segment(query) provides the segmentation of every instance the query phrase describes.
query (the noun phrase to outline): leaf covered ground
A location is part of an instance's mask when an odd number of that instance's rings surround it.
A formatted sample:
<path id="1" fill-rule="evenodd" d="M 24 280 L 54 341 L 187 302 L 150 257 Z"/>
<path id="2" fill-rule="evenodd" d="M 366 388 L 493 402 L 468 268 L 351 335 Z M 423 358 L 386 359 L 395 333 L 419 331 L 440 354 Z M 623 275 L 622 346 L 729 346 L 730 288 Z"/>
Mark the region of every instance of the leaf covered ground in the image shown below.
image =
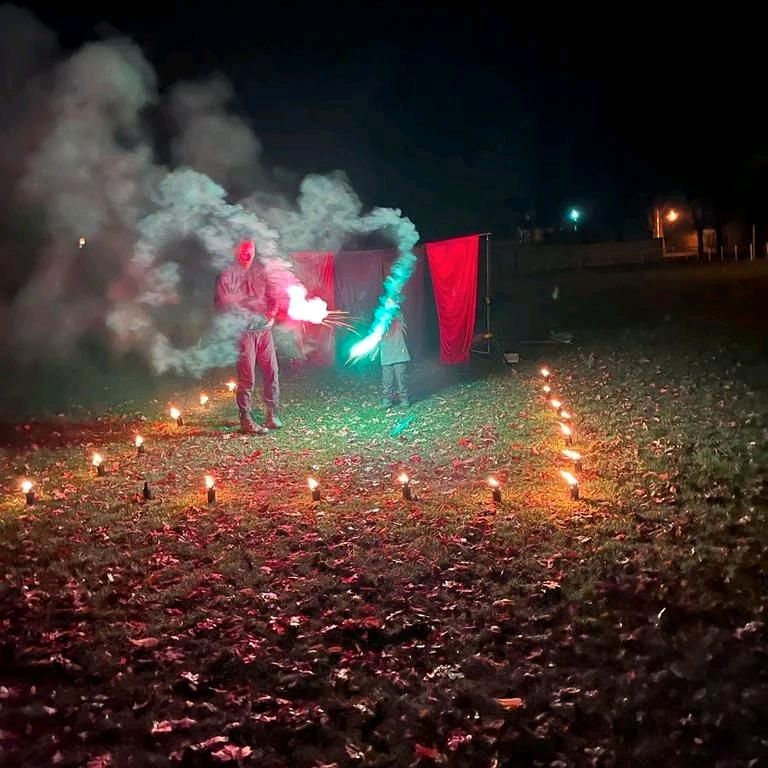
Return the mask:
<path id="1" fill-rule="evenodd" d="M 768 760 L 768 667 L 765 619 L 768 476 L 764 350 L 728 331 L 674 319 L 654 325 L 595 329 L 571 347 L 546 348 L 554 388 L 575 416 L 576 447 L 584 453 L 580 501 L 571 501 L 558 469 L 569 469 L 555 417 L 540 395 L 540 350 L 516 369 L 485 365 L 450 375 L 427 363 L 414 371 L 419 400 L 410 412 L 381 412 L 375 375 L 286 374 L 285 430 L 265 438 L 244 438 L 235 433 L 232 397 L 223 387 L 226 372 L 203 383 L 212 400 L 205 409 L 196 404 L 200 387 L 190 384 L 165 400 L 130 405 L 75 424 L 63 418 L 17 425 L 5 433 L 0 511 L 0 751 L 9 764 L 79 766 L 431 766 L 761 766 Z M 17 485 L 22 476 L 35 480 L 39 503 L 26 508 Z M 404 470 L 411 474 L 416 501 L 403 501 L 396 478 Z M 165 415 L 171 401 L 184 410 L 185 426 L 177 429 Z M 203 475 L 216 477 L 217 505 L 206 504 Z M 89 461 L 93 450 L 104 454 L 107 475 L 98 479 Z M 491 503 L 488 474 L 502 481 L 503 504 Z M 137 456 L 131 440 L 138 430 L 146 439 L 146 455 Z M 318 479 L 323 500 L 312 502 L 307 477 Z M 139 496 L 146 479 L 154 495 L 146 504 Z"/>

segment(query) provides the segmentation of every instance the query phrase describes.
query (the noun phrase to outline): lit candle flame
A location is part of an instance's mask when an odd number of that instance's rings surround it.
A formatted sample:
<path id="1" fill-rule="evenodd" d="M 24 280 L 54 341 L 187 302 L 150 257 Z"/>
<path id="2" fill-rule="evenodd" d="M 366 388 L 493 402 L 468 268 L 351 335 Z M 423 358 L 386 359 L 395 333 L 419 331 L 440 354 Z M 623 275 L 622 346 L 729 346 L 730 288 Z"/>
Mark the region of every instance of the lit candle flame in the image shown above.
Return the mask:
<path id="1" fill-rule="evenodd" d="M 547 378 L 551 375 L 549 370 L 547 367 L 543 367 L 540 371 L 541 375 L 546 379 Z"/>
<path id="2" fill-rule="evenodd" d="M 311 477 L 307 480 L 308 486 L 311 491 L 315 491 L 319 486 L 319 484 L 317 480 Z"/>
<path id="3" fill-rule="evenodd" d="M 578 481 L 574 475 L 564 470 L 560 470 L 560 474 L 563 479 L 568 483 L 568 485 L 572 487 L 578 485 Z"/>
<path id="4" fill-rule="evenodd" d="M 567 424 L 561 423 L 559 425 L 562 433 L 564 436 L 569 437 L 572 435 L 572 430 Z"/>
<path id="5" fill-rule="evenodd" d="M 215 484 L 215 482 L 214 478 L 210 475 L 206 475 L 204 479 L 205 479 L 205 484 L 207 489 L 209 489 L 209 490 L 213 488 Z"/>
<path id="6" fill-rule="evenodd" d="M 409 482 L 409 476 L 405 473 L 401 473 L 398 478 L 398 481 L 402 484 L 408 484 Z"/>
<path id="7" fill-rule="evenodd" d="M 137 448 L 141 447 L 144 441 L 144 438 L 140 435 L 136 435 L 135 438 L 134 443 L 135 441 L 135 447 Z"/>
<path id="8" fill-rule="evenodd" d="M 487 479 L 488 485 L 492 488 L 498 488 L 499 486 L 499 482 L 496 478 L 492 477 L 488 477 Z"/>
<path id="9" fill-rule="evenodd" d="M 209 400 L 209 399 L 208 395 L 204 393 L 200 395 L 199 401 L 201 406 L 203 406 L 207 404 Z"/>
<path id="10" fill-rule="evenodd" d="M 226 383 L 226 386 L 230 392 L 234 392 L 237 386 L 237 382 L 231 380 Z"/>
<path id="11" fill-rule="evenodd" d="M 32 481 L 28 480 L 23 480 L 21 483 L 21 488 L 22 492 L 26 494 L 30 492 L 33 487 Z"/>
<path id="12" fill-rule="evenodd" d="M 581 461 L 581 454 L 577 451 L 570 449 L 565 449 L 562 451 L 562 455 L 567 458 L 574 461 Z"/>
<path id="13" fill-rule="evenodd" d="M 178 420 L 181 415 L 180 411 L 177 408 L 173 407 L 170 410 L 170 415 L 174 420 Z"/>
<path id="14" fill-rule="evenodd" d="M 552 399 L 551 401 L 550 399 L 550 405 L 551 405 L 553 409 L 558 410 L 562 407 L 562 402 L 556 399 Z"/>
<path id="15" fill-rule="evenodd" d="M 103 461 L 103 457 L 99 454 L 98 453 L 94 453 L 92 459 L 92 464 L 97 467 L 101 465 Z"/>

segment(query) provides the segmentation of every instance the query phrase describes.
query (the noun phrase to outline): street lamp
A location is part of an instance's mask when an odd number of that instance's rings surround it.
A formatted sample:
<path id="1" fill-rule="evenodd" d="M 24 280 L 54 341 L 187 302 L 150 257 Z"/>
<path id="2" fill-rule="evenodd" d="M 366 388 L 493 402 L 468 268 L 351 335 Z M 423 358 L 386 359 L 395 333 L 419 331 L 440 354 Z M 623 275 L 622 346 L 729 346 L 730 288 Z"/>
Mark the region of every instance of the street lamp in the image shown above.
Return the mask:
<path id="1" fill-rule="evenodd" d="M 582 219 L 582 213 L 577 207 L 573 207 L 568 210 L 567 217 L 574 225 L 574 232 L 577 228 L 578 222 Z"/>

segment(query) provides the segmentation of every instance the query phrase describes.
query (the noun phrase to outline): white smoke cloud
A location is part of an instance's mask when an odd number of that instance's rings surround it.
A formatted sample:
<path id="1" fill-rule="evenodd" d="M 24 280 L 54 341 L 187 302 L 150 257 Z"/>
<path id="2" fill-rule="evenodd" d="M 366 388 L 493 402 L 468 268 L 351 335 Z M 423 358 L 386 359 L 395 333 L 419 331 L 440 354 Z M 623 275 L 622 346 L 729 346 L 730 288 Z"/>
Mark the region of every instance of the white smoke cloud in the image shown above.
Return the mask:
<path id="1" fill-rule="evenodd" d="M 10 233 L 28 227 L 24 248 L 18 236 L 1 243 L 11 277 L 5 304 L 0 293 L 0 320 L 5 320 L 6 341 L 34 356 L 64 354 L 90 335 L 105 335 L 117 351 L 140 350 L 159 373 L 168 370 L 199 375 L 209 368 L 232 364 L 240 318 L 212 315 L 215 274 L 232 260 L 234 244 L 243 239 L 253 239 L 272 279 L 283 286 L 296 282 L 288 257 L 295 250 L 338 248 L 350 233 L 386 230 L 401 249 L 411 249 L 419 237 L 411 222 L 393 209 L 375 209 L 368 214 L 343 173 L 309 175 L 301 181 L 295 203 L 277 185 L 288 173 L 265 168 L 261 144 L 245 119 L 230 110 L 235 94 L 223 76 L 175 85 L 166 105 L 159 100 L 156 75 L 140 49 L 125 38 L 90 43 L 65 58 L 57 58 L 53 35 L 25 10 L 0 5 L 0 81 L 18 87 L 0 121 L 3 142 L 0 185 L 13 225 L 2 229 Z M 154 140 L 145 117 L 153 110 L 168 108 L 176 131 L 172 144 L 174 167 L 167 169 L 156 162 Z M 87 247 L 78 248 L 79 236 L 86 236 Z"/>

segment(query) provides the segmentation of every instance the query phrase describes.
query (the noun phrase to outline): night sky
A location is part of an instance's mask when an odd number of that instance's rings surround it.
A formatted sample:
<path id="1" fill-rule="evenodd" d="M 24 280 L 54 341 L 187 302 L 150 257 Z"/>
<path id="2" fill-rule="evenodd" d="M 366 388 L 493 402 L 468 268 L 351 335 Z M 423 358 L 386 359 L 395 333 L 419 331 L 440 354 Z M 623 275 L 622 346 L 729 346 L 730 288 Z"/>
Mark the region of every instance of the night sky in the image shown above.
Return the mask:
<path id="1" fill-rule="evenodd" d="M 656 196 L 683 195 L 719 205 L 723 212 L 760 211 L 767 200 L 768 126 L 760 119 L 765 90 L 761 82 L 768 58 L 757 25 L 748 19 L 667 18 L 663 7 L 617 8 L 614 15 L 594 15 L 591 10 L 553 5 L 534 21 L 514 7 L 502 14 L 479 6 L 453 11 L 375 3 L 294 4 L 155 2 L 152 15 L 139 15 L 140 5 L 106 5 L 98 15 L 69 2 L 58 12 L 41 3 L 25 4 L 58 33 L 65 48 L 119 29 L 142 46 L 166 89 L 175 81 L 221 71 L 235 83 L 240 109 L 263 141 L 265 163 L 300 173 L 343 168 L 366 203 L 401 207 L 427 238 L 490 230 L 508 236 L 525 213 L 534 210 L 537 224 L 557 225 L 569 204 L 583 205 L 594 230 L 625 237 L 643 233 L 648 208 Z"/>

